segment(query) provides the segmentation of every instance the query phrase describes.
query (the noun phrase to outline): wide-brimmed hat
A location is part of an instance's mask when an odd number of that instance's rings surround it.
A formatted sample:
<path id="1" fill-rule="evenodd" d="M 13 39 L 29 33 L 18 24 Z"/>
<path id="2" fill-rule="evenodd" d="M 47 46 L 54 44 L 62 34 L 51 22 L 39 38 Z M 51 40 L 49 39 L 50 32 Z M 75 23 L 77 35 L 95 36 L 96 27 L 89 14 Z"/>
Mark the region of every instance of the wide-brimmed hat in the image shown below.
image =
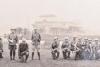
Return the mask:
<path id="1" fill-rule="evenodd" d="M 56 39 L 58 39 L 58 37 L 54 37 L 54 41 Z"/>
<path id="2" fill-rule="evenodd" d="M 22 41 L 26 41 L 26 39 L 24 38 L 22 38 Z"/>
<path id="3" fill-rule="evenodd" d="M 68 39 L 68 37 L 63 38 L 66 39 Z"/>

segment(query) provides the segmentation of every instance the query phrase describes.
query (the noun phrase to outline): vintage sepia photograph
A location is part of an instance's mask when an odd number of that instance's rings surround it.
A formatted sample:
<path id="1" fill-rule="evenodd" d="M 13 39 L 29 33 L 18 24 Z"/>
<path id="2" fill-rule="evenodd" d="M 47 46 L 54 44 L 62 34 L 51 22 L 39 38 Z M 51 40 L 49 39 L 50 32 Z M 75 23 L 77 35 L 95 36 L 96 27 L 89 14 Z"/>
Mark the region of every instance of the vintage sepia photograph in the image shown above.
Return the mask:
<path id="1" fill-rule="evenodd" d="M 100 0 L 0 0 L 0 67 L 100 67 Z"/>

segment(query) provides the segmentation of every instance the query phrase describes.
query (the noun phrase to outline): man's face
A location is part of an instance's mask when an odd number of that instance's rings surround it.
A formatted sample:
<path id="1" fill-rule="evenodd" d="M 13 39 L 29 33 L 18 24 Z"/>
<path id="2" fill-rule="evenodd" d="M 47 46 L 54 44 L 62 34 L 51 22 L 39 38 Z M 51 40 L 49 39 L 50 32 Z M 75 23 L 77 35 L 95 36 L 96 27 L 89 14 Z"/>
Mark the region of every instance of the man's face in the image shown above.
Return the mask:
<path id="1" fill-rule="evenodd" d="M 81 41 L 81 39 L 78 39 L 79 44 Z"/>
<path id="2" fill-rule="evenodd" d="M 83 40 L 86 42 L 89 40 L 87 39 Z"/>
<path id="3" fill-rule="evenodd" d="M 76 38 L 74 36 L 73 41 L 76 41 Z"/>
<path id="4" fill-rule="evenodd" d="M 98 40 L 95 40 L 95 43 L 98 43 Z"/>
<path id="5" fill-rule="evenodd" d="M 59 41 L 58 40 L 58 38 L 54 39 L 55 42 Z"/>
<path id="6" fill-rule="evenodd" d="M 93 43 L 91 42 L 93 41 L 89 41 L 89 44 Z"/>
<path id="7" fill-rule="evenodd" d="M 22 43 L 26 43 L 23 39 Z"/>
<path id="8" fill-rule="evenodd" d="M 68 42 L 68 39 L 65 39 L 65 42 Z"/>
<path id="9" fill-rule="evenodd" d="M 15 30 L 11 30 L 12 33 L 15 33 Z"/>
<path id="10" fill-rule="evenodd" d="M 34 32 L 37 33 L 37 29 L 34 29 Z"/>
<path id="11" fill-rule="evenodd" d="M 0 40 L 1 43 L 3 41 L 1 40 Z"/>

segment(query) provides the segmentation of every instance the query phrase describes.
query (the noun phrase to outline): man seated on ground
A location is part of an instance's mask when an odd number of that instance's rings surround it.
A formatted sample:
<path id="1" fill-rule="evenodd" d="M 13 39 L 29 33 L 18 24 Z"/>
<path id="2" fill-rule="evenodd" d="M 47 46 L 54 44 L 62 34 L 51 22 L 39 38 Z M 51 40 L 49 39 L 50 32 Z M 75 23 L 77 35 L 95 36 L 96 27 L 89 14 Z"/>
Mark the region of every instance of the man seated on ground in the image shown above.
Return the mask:
<path id="1" fill-rule="evenodd" d="M 58 38 L 56 37 L 55 36 L 54 41 L 52 44 L 51 49 L 52 49 L 51 53 L 54 60 L 59 58 L 59 49 L 58 51 L 59 45 Z"/>
<path id="2" fill-rule="evenodd" d="M 21 61 L 22 62 L 27 62 L 27 61 L 29 54 L 28 44 L 27 44 L 25 39 L 22 39 L 22 41 L 19 45 L 18 54 L 19 54 L 19 58 Z"/>
<path id="3" fill-rule="evenodd" d="M 75 60 L 79 60 L 82 59 L 82 39 L 78 39 L 78 41 L 76 45 L 76 49 L 77 49 L 75 57 Z"/>
<path id="4" fill-rule="evenodd" d="M 70 58 L 70 51 L 69 44 L 70 46 L 68 39 L 69 38 L 65 38 L 64 42 L 62 44 L 61 49 L 62 47 L 63 58 L 65 59 Z"/>
<path id="5" fill-rule="evenodd" d="M 95 54 L 95 58 L 96 60 L 100 59 L 100 48 L 99 39 L 96 38 L 94 41 L 93 45 L 94 47 L 94 49 L 92 48 L 93 49 L 92 52 L 93 53 Z"/>
<path id="6" fill-rule="evenodd" d="M 90 48 L 91 41 L 88 39 L 84 39 L 84 41 L 82 45 L 82 59 L 85 60 L 90 60 L 90 51 L 91 53 Z"/>
<path id="7" fill-rule="evenodd" d="M 77 55 L 79 51 L 79 48 L 77 46 L 77 37 L 73 37 L 73 38 L 70 44 L 70 59 L 75 59 L 76 60 L 77 59 Z"/>

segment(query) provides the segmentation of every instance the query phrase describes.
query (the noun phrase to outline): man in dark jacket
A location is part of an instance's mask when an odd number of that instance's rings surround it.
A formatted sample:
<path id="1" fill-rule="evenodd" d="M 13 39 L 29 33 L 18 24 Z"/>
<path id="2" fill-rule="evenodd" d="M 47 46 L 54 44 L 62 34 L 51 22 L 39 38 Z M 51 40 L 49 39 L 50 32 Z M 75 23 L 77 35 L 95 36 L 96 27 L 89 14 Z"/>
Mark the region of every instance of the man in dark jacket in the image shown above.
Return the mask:
<path id="1" fill-rule="evenodd" d="M 11 60 L 15 60 L 16 48 L 17 46 L 16 45 L 18 41 L 18 38 L 16 34 L 15 35 L 16 29 L 11 29 L 11 32 L 9 36 L 8 37 L 9 46 L 10 54 L 10 58 Z"/>
<path id="2" fill-rule="evenodd" d="M 29 51 L 28 44 L 27 44 L 25 39 L 23 39 L 21 43 L 20 42 L 18 52 L 19 58 L 19 60 L 20 58 L 22 62 L 27 62 L 28 57 L 29 55 Z M 24 58 L 25 55 L 25 60 Z"/>

